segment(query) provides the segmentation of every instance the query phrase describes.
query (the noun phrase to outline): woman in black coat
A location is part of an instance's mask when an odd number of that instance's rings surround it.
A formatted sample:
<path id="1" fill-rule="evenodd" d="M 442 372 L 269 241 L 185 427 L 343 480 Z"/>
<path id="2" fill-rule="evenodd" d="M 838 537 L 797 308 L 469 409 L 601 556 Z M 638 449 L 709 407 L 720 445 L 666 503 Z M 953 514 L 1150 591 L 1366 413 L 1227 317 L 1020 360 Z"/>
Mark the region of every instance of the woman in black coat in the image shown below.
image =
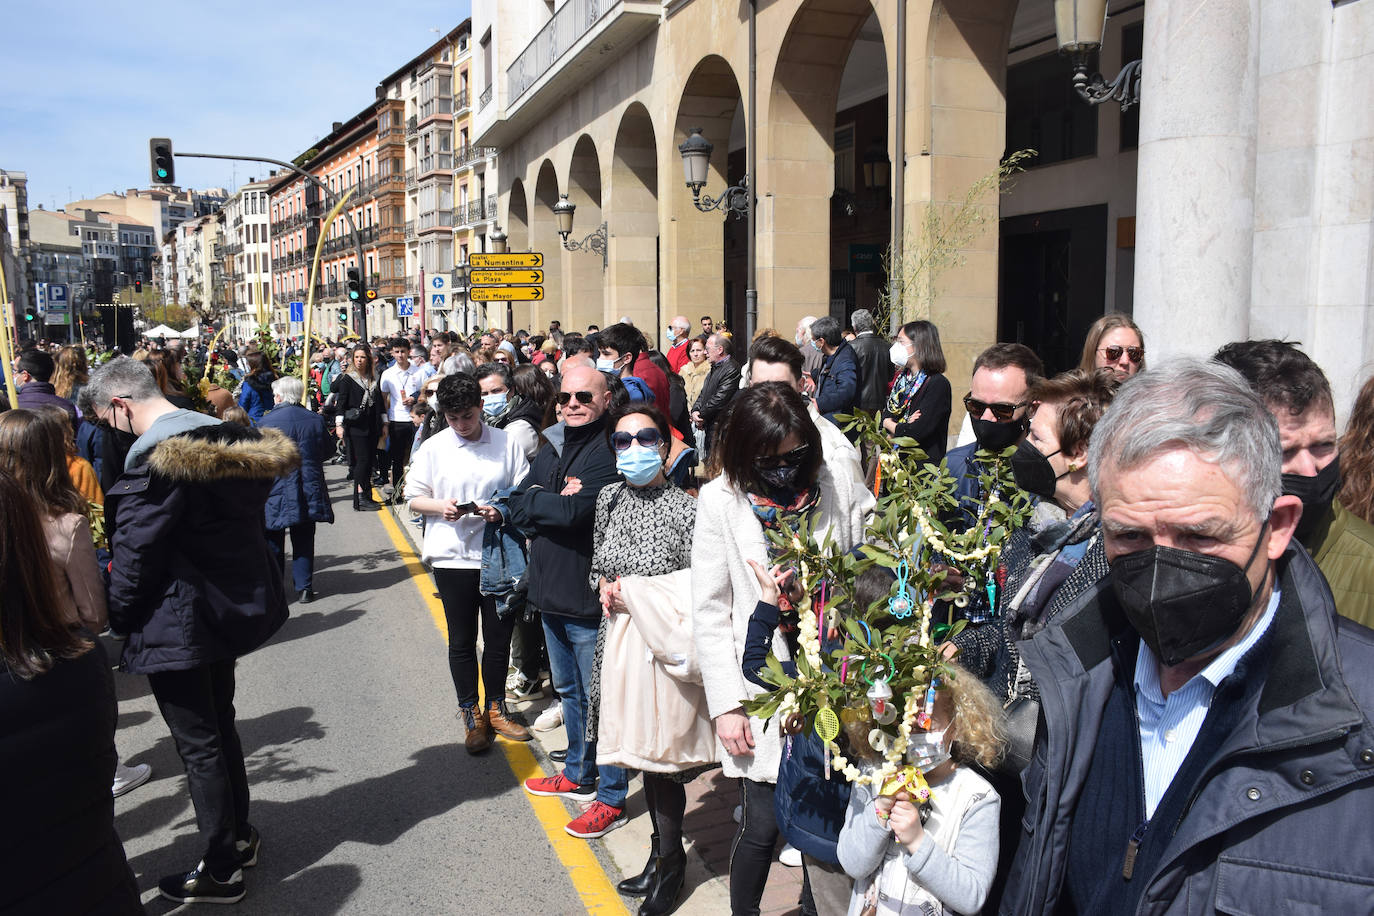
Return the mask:
<path id="1" fill-rule="evenodd" d="M 377 441 L 387 426 L 385 403 L 374 368 L 371 350 L 364 344 L 358 344 L 352 351 L 349 370 L 340 376 L 336 384 L 337 396 L 336 434 L 347 443 L 351 478 L 353 485 L 353 506 L 355 510 L 380 508 L 372 498 L 372 476 Z"/>
<path id="2" fill-rule="evenodd" d="M 38 510 L 12 476 L 0 471 L 0 595 L 0 743 L 0 810 L 5 811 L 8 827 L 0 841 L 0 854 L 5 880 L 0 881 L 0 913 L 143 914 L 138 889 L 115 828 L 111 787 L 116 765 L 114 738 L 117 710 L 109 660 L 89 635 L 68 628 L 61 620 L 63 609 Z"/>
<path id="3" fill-rule="evenodd" d="M 894 382 L 881 415 L 884 430 L 893 438 L 907 437 L 916 440 L 931 462 L 937 464 L 946 456 L 948 437 L 948 427 L 952 406 L 951 386 L 944 374 L 946 365 L 937 327 L 929 321 L 918 320 L 907 323 L 899 331 L 890 353 L 892 362 L 901 368 Z"/>

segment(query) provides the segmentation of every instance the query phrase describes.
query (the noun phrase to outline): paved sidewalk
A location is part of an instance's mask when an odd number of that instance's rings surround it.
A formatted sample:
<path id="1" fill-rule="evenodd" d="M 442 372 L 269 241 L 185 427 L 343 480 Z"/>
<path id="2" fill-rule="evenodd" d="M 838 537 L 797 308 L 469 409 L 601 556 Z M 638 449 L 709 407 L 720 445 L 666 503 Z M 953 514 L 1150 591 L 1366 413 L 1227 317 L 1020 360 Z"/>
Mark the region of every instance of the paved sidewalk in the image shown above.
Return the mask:
<path id="1" fill-rule="evenodd" d="M 688 852 L 687 895 L 676 913 L 686 916 L 720 916 L 729 912 L 728 877 L 730 850 L 736 826 L 732 810 L 740 802 L 736 781 L 725 778 L 718 769 L 703 775 L 688 786 L 684 833 Z M 601 847 L 599 855 L 613 883 L 641 871 L 648 856 L 651 825 L 645 812 L 640 780 L 633 779 L 628 803 L 629 823 L 600 839 L 588 842 Z M 761 916 L 792 916 L 801 912 L 798 905 L 802 884 L 802 869 L 785 867 L 775 860 L 770 870 L 768 883 L 761 904 Z M 548 759 L 548 752 L 566 747 L 566 735 L 561 727 L 548 732 L 535 731 L 531 747 L 546 772 L 555 773 L 560 767 Z M 392 507 L 398 522 L 418 548 L 420 529 L 411 522 L 403 506 Z M 550 701 L 546 698 L 511 705 L 531 722 Z M 622 898 L 629 912 L 636 912 L 638 900 Z M 577 807 L 569 804 L 570 821 Z"/>

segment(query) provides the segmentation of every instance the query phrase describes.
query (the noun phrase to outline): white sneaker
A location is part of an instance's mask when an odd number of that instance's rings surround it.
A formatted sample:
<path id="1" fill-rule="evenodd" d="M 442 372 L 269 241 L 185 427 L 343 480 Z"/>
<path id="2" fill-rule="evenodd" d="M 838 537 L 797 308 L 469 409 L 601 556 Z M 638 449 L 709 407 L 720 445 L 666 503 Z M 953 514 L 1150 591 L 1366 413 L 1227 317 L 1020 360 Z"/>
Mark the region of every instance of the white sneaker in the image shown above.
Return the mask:
<path id="1" fill-rule="evenodd" d="M 557 700 L 538 715 L 533 724 L 534 729 L 540 731 L 550 731 L 563 725 L 563 713 L 561 700 Z"/>
<path id="2" fill-rule="evenodd" d="M 785 866 L 790 867 L 800 867 L 802 864 L 802 855 L 800 851 L 790 844 L 785 844 L 779 854 L 779 862 Z"/>
<path id="3" fill-rule="evenodd" d="M 529 681 L 523 673 L 518 671 L 508 675 L 506 682 L 506 700 L 513 702 L 526 702 L 541 698 L 545 695 L 542 683 Z"/>
<path id="4" fill-rule="evenodd" d="M 120 760 L 117 764 L 112 786 L 112 793 L 114 797 L 119 797 L 141 786 L 151 778 L 151 766 L 147 764 L 142 764 L 132 767 L 127 767 Z"/>

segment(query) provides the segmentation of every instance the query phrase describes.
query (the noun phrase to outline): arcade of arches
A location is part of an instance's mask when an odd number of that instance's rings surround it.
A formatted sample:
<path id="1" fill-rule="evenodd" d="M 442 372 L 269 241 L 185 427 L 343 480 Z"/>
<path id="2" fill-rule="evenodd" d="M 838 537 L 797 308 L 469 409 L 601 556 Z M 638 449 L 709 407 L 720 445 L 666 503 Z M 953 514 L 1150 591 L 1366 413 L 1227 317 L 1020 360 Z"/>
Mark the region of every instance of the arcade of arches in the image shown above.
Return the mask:
<path id="1" fill-rule="evenodd" d="M 678 146 L 696 126 L 714 146 L 705 194 L 716 196 L 744 176 L 748 58 L 745 2 L 695 0 L 669 9 L 651 36 L 579 81 L 542 117 L 500 144 L 501 210 L 511 249 L 545 253 L 545 300 L 515 308 L 515 325 L 541 329 L 556 317 L 566 329 L 629 318 L 656 340 L 672 315 L 713 315 L 741 334 L 745 328 L 746 222 L 697 210 L 684 183 Z M 827 314 L 845 319 L 855 308 L 872 307 L 885 283 L 883 258 L 892 236 L 892 174 L 895 168 L 897 0 L 780 0 L 759 4 L 757 23 L 757 252 L 758 328 L 776 328 L 788 337 L 801 316 Z M 1005 73 L 1016 0 L 907 0 L 904 220 L 908 245 L 918 232 L 927 202 L 960 202 L 975 181 L 995 170 L 1005 150 Z M 945 276 L 928 316 L 940 326 L 954 384 L 962 385 L 974 354 L 994 339 L 998 329 L 998 200 L 990 193 L 985 230 L 965 246 L 962 265 Z M 609 257 L 563 248 L 551 208 L 564 193 L 576 207 L 572 243 L 606 225 Z"/>

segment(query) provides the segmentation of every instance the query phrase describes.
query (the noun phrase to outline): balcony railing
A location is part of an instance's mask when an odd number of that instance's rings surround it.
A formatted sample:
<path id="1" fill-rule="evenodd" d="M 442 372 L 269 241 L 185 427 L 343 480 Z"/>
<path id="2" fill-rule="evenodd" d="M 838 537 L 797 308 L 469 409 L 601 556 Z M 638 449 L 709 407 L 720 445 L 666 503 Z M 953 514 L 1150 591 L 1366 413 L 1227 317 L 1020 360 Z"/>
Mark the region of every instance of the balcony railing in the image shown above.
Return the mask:
<path id="1" fill-rule="evenodd" d="M 414 220 L 410 220 L 405 223 L 405 240 L 410 241 L 415 239 L 418 237 L 416 232 Z"/>
<path id="2" fill-rule="evenodd" d="M 497 153 L 496 148 L 480 146 L 468 145 L 459 148 L 455 154 L 455 168 L 467 168 L 475 163 L 482 162 Z"/>
<path id="3" fill-rule="evenodd" d="M 406 121 L 406 135 L 409 136 L 418 132 L 418 124 L 416 116 L 411 116 Z"/>
<path id="4" fill-rule="evenodd" d="M 418 185 L 417 173 L 415 169 L 407 169 L 405 175 L 405 183 L 407 188 L 411 188 Z"/>
<path id="5" fill-rule="evenodd" d="M 464 89 L 458 92 L 454 98 L 454 112 L 458 113 L 470 108 L 470 94 L 468 90 Z"/>
<path id="6" fill-rule="evenodd" d="M 485 219 L 493 220 L 498 218 L 497 207 L 497 195 L 489 195 L 486 199 L 486 211 L 484 215 Z"/>
<path id="7" fill-rule="evenodd" d="M 567 0 L 526 47 L 507 70 L 507 93 L 506 102 L 508 109 L 536 82 L 587 32 L 617 3 L 606 0 Z"/>
<path id="8" fill-rule="evenodd" d="M 487 106 L 491 102 L 493 95 L 493 85 L 488 85 L 479 96 L 478 103 L 478 108 L 479 112 Z"/>

